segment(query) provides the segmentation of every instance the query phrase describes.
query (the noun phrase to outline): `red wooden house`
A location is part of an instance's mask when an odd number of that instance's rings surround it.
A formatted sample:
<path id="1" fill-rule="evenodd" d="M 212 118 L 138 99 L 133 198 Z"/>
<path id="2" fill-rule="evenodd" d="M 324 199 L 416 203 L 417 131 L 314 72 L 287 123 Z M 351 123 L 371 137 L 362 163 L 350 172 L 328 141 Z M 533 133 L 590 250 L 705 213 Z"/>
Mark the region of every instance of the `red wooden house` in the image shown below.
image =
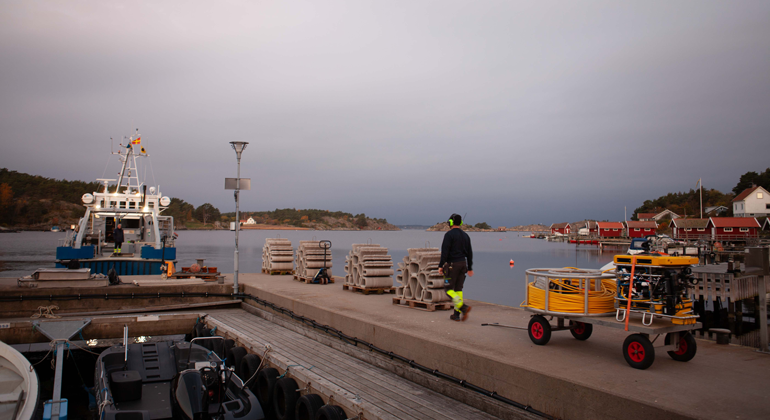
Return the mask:
<path id="1" fill-rule="evenodd" d="M 671 229 L 673 238 L 678 240 L 699 239 L 707 235 L 710 236 L 710 230 L 707 229 L 709 219 L 692 218 L 694 219 L 677 218 L 672 220 L 669 225 Z"/>
<path id="2" fill-rule="evenodd" d="M 558 234 L 567 235 L 571 233 L 571 228 L 569 224 L 570 223 L 555 223 L 550 226 L 551 232 L 551 234 Z"/>
<path id="3" fill-rule="evenodd" d="M 654 218 L 657 213 L 637 213 L 637 219 L 640 221 L 649 221 L 654 220 Z"/>
<path id="4" fill-rule="evenodd" d="M 657 232 L 657 223 L 654 221 L 627 221 L 626 224 L 627 232 L 627 236 L 631 238 L 636 238 L 645 237 L 649 235 L 655 235 Z"/>
<path id="5" fill-rule="evenodd" d="M 624 230 L 624 226 L 622 222 L 597 222 L 597 226 L 598 232 L 599 237 L 622 237 Z"/>
<path id="6" fill-rule="evenodd" d="M 721 241 L 740 240 L 752 237 L 757 237 L 760 227 L 759 223 L 756 218 L 750 217 L 713 217 L 708 220 L 706 229 L 711 235 L 712 239 Z"/>

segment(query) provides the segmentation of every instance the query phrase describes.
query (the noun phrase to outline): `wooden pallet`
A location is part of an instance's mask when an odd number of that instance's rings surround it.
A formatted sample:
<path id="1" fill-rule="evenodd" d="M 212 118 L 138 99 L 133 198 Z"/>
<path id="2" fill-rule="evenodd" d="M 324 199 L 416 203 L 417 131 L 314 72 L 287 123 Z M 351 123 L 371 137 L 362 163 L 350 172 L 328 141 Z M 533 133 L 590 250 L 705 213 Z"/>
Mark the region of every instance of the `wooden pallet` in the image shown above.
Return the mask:
<path id="1" fill-rule="evenodd" d="M 393 304 L 405 307 L 421 310 L 428 311 L 445 310 L 449 310 L 453 309 L 454 305 L 452 302 L 443 302 L 435 303 L 420 301 L 406 299 L 395 297 L 393 299 Z"/>
<path id="2" fill-rule="evenodd" d="M 355 292 L 360 292 L 365 295 L 374 294 L 385 294 L 383 293 L 395 294 L 395 287 L 388 287 L 366 288 L 354 285 L 347 284 L 343 284 L 343 290 L 349 290 Z"/>
<path id="3" fill-rule="evenodd" d="M 261 269 L 262 273 L 272 275 L 293 275 L 293 270 L 271 270 Z"/>
<path id="4" fill-rule="evenodd" d="M 332 277 L 330 281 L 326 281 L 325 279 L 319 283 L 313 283 L 313 278 L 315 277 L 305 277 L 299 276 L 295 274 L 292 279 L 309 284 L 322 284 L 335 283 L 335 281 L 333 277 Z"/>
<path id="5" fill-rule="evenodd" d="M 188 279 L 192 278 L 201 279 L 205 281 L 217 281 L 221 275 L 219 272 L 215 273 L 208 273 L 200 272 L 196 273 L 190 272 L 177 272 L 167 277 L 170 279 Z"/>

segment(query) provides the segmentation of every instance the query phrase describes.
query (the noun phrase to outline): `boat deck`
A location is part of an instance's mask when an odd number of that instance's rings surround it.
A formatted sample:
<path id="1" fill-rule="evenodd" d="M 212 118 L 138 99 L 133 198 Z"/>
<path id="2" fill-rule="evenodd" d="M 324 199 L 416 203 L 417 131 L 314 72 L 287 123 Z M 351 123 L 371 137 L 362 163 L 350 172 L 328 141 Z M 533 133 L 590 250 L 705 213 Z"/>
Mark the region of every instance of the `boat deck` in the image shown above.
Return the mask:
<path id="1" fill-rule="evenodd" d="M 364 414 L 361 418 L 372 419 L 441 419 L 452 418 L 475 419 L 491 419 L 496 418 L 485 413 L 355 358 L 306 336 L 242 310 L 211 310 L 205 320 L 209 327 L 217 326 L 217 332 L 234 339 L 241 345 L 261 356 L 266 353 L 265 357 L 271 366 L 276 366 L 280 371 L 289 370 L 288 375 L 297 381 L 304 394 L 311 391 L 323 396 L 326 401 L 332 396 L 334 403 L 343 407 L 349 417 Z"/>

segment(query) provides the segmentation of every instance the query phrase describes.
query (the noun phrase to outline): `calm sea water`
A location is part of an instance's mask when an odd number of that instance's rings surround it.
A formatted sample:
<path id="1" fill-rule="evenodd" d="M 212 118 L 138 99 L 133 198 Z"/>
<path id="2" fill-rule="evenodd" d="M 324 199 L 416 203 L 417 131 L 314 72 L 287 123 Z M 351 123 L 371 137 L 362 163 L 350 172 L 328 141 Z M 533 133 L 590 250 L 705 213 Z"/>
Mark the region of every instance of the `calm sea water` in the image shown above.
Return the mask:
<path id="1" fill-rule="evenodd" d="M 518 306 L 524 298 L 525 270 L 532 268 L 556 268 L 568 266 L 583 268 L 599 268 L 612 260 L 613 256 L 625 249 L 600 252 L 596 246 L 577 245 L 528 238 L 517 232 L 470 232 L 474 253 L 474 277 L 466 280 L 465 293 L 466 298 L 510 306 Z M 330 240 L 332 244 L 332 274 L 344 277 L 345 258 L 354 243 L 374 243 L 388 248 L 395 264 L 407 256 L 407 248 L 440 247 L 444 232 L 429 232 L 422 230 L 384 231 L 280 231 L 248 230 L 240 232 L 240 273 L 260 272 L 262 249 L 265 239 L 278 237 L 290 239 L 296 250 L 300 240 Z M 0 277 L 18 277 L 31 274 L 37 268 L 54 266 L 55 248 L 66 233 L 42 232 L 0 233 Z M 234 231 L 178 231 L 177 258 L 179 264 L 187 266 L 203 257 L 207 266 L 216 266 L 221 272 L 232 273 L 234 265 Z M 509 265 L 511 258 L 516 263 L 512 269 Z M 342 287 L 337 282 L 334 287 Z"/>

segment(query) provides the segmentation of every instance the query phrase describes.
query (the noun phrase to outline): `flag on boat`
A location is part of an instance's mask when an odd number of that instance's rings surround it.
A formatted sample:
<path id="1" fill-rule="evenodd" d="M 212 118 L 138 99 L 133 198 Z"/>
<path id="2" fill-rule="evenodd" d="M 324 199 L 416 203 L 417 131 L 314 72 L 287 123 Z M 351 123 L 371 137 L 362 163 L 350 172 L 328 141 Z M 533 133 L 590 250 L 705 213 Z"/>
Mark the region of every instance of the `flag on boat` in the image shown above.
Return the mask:
<path id="1" fill-rule="evenodd" d="M 142 145 L 141 149 L 141 153 L 146 154 L 146 151 L 144 147 Z"/>
<path id="2" fill-rule="evenodd" d="M 133 145 L 137 145 L 141 143 L 141 137 L 139 137 L 136 139 L 131 141 L 132 146 Z"/>

